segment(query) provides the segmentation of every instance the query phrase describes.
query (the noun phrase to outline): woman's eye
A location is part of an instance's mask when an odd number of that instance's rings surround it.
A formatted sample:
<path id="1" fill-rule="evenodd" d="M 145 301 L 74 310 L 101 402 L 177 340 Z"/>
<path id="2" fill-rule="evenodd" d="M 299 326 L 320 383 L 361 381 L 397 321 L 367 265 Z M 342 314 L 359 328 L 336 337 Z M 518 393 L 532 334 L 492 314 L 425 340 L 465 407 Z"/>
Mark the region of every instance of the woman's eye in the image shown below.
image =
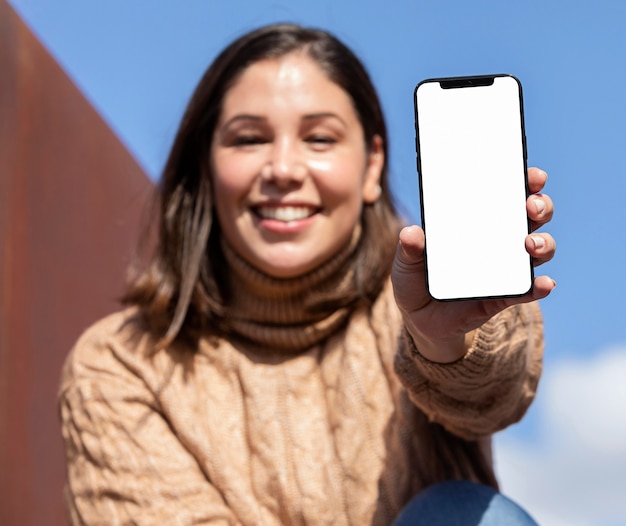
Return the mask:
<path id="1" fill-rule="evenodd" d="M 232 142 L 233 146 L 246 146 L 262 144 L 267 141 L 261 136 L 259 135 L 241 135 L 234 138 Z"/>
<path id="2" fill-rule="evenodd" d="M 326 135 L 311 135 L 304 140 L 319 149 L 327 148 L 333 144 L 337 142 L 337 141 L 334 137 Z"/>

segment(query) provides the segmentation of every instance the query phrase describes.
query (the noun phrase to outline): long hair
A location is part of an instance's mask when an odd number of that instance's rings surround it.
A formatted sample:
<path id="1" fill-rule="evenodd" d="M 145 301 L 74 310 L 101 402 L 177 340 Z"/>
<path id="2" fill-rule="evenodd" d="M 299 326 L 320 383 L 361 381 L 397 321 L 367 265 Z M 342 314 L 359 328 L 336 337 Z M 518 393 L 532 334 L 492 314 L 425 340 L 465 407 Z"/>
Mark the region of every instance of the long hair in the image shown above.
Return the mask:
<path id="1" fill-rule="evenodd" d="M 188 104 L 163 171 L 157 194 L 158 225 L 155 251 L 146 270 L 131 281 L 123 298 L 124 303 L 139 306 L 150 327 L 165 345 L 179 336 L 188 336 L 198 330 L 221 327 L 228 299 L 225 284 L 226 269 L 220 247 L 220 228 L 214 214 L 210 151 L 213 134 L 222 109 L 224 96 L 246 68 L 259 61 L 278 58 L 298 50 L 304 52 L 318 64 L 328 77 L 350 96 L 363 129 L 365 143 L 369 148 L 375 135 L 382 137 L 385 161 L 381 176 L 381 195 L 375 203 L 364 205 L 361 219 L 362 233 L 355 261 L 355 278 L 351 292 L 342 298 L 326 299 L 325 304 L 334 301 L 338 306 L 358 302 L 367 304 L 373 302 L 389 273 L 397 241 L 398 221 L 388 186 L 387 168 L 388 150 L 387 132 L 379 98 L 366 70 L 351 50 L 329 33 L 292 24 L 277 24 L 264 27 L 241 36 L 222 51 L 203 75 Z"/>

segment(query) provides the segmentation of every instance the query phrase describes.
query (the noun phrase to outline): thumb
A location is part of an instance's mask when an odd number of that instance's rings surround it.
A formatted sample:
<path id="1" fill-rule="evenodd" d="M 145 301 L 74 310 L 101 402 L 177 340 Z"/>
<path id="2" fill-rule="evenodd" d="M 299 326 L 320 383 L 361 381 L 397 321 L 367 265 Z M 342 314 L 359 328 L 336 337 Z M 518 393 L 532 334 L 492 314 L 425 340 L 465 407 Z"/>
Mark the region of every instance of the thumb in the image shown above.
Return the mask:
<path id="1" fill-rule="evenodd" d="M 414 225 L 403 228 L 400 233 L 398 247 L 396 255 L 396 263 L 403 267 L 412 267 L 419 266 L 423 268 L 424 262 L 424 256 L 425 238 L 424 231 L 419 227 Z M 410 270 L 414 271 L 417 269 L 413 268 Z"/>
<path id="2" fill-rule="evenodd" d="M 411 312 L 419 309 L 429 302 L 430 298 L 425 289 L 424 264 L 424 252 L 425 238 L 423 230 L 417 226 L 411 226 L 401 229 L 398 246 L 392 272 L 392 280 L 395 296 L 399 307 L 406 312 Z"/>

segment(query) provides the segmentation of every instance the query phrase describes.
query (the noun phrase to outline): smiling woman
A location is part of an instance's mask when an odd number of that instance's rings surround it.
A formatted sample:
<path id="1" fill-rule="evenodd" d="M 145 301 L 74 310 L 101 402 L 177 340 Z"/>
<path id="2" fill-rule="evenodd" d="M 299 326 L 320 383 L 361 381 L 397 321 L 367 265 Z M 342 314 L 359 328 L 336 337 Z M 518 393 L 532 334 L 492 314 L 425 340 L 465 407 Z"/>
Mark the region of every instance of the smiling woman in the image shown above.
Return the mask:
<path id="1" fill-rule="evenodd" d="M 279 278 L 294 277 L 310 271 L 331 258 L 349 241 L 361 215 L 363 205 L 374 203 L 381 194 L 379 183 L 383 166 L 382 138 L 376 134 L 367 145 L 360 121 L 348 94 L 330 79 L 306 53 L 297 51 L 280 58 L 257 62 L 244 71 L 226 95 L 212 144 L 213 178 L 217 215 L 225 239 L 247 262 L 271 276 Z"/>
<path id="2" fill-rule="evenodd" d="M 548 277 L 537 278 L 532 292 L 518 299 L 438 304 L 427 296 L 423 268 L 424 235 L 419 226 L 400 228 L 387 185 L 387 135 L 378 97 L 364 68 L 348 48 L 327 32 L 277 24 L 251 32 L 229 45 L 208 69 L 192 97 L 167 162 L 159 189 L 158 242 L 149 267 L 128 286 L 125 309 L 97 323 L 81 337 L 66 362 L 59 396 L 68 465 L 68 506 L 73 523 L 390 525 L 405 507 L 400 520 L 436 524 L 435 517 L 451 520 L 450 502 L 469 516 L 498 522 L 504 514 L 511 524 L 532 524 L 532 519 L 486 485 L 497 486 L 489 454 L 491 434 L 520 419 L 533 398 L 541 370 L 542 322 L 536 301 L 555 287 Z M 531 197 L 526 210 L 536 228 L 551 220 L 552 202 L 541 192 L 547 177 L 540 169 L 529 170 Z M 534 234 L 545 242 L 540 246 L 527 239 L 526 247 L 537 262 L 551 259 L 555 245 L 548 234 Z M 466 485 L 436 484 L 461 479 Z"/>
<path id="3" fill-rule="evenodd" d="M 372 303 L 389 274 L 400 224 L 393 206 L 387 182 L 387 131 L 378 96 L 364 67 L 347 47 L 327 33 L 285 25 L 250 33 L 229 45 L 206 71 L 188 105 L 161 180 L 159 246 L 150 271 L 133 284 L 127 295 L 127 303 L 145 305 L 151 314 L 148 320 L 156 331 L 167 332 L 167 340 L 205 326 L 218 326 L 229 321 L 224 315 L 229 293 L 223 243 L 227 239 L 244 259 L 273 277 L 293 277 L 315 268 L 350 238 L 345 232 L 358 233 L 358 255 L 353 262 L 355 273 L 347 289 L 339 294 L 338 305 L 350 302 Z M 309 218 L 295 222 L 271 221 L 270 216 L 290 217 L 305 210 Z M 367 200 L 359 198 L 365 190 L 376 196 Z M 333 289 L 327 289 L 319 301 L 327 301 Z M 343 193 L 334 196 L 333 185 Z M 340 225 L 338 214 L 348 220 Z"/>

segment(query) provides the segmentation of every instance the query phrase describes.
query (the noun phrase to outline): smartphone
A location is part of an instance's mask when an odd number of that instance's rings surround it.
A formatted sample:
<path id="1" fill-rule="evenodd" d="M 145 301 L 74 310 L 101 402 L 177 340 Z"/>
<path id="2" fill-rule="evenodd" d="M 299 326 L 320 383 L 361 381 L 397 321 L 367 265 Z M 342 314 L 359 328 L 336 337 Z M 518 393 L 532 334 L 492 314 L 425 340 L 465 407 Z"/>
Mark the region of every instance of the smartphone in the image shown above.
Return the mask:
<path id="1" fill-rule="evenodd" d="M 526 210 L 528 193 L 526 145 L 521 82 L 512 75 L 498 74 L 466 77 L 427 79 L 417 84 L 414 95 L 417 162 L 419 180 L 422 220 L 426 241 L 425 249 L 426 283 L 430 295 L 437 300 L 484 299 L 521 296 L 532 290 L 533 278 L 532 259 L 525 249 L 525 239 L 531 230 Z"/>

